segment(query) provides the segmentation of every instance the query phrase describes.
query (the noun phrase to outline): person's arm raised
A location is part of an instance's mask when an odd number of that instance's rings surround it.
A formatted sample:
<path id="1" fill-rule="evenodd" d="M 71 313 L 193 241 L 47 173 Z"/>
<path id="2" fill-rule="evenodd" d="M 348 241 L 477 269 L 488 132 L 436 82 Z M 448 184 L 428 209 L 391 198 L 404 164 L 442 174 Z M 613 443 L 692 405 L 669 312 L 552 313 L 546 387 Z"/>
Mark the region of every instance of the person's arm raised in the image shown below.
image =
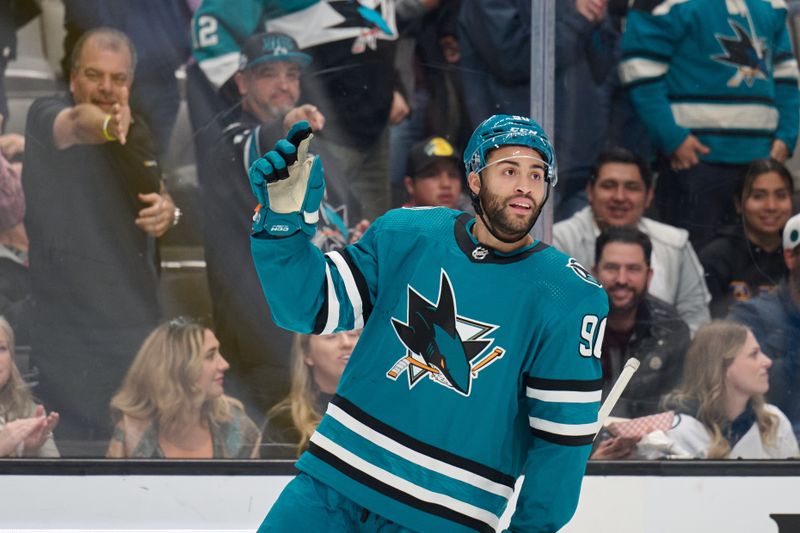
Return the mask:
<path id="1" fill-rule="evenodd" d="M 63 110 L 57 115 L 53 125 L 53 139 L 57 148 L 63 150 L 77 144 L 99 144 L 118 141 L 124 145 L 131 122 L 131 112 L 128 103 L 128 88 L 122 88 L 119 102 L 114 105 L 110 113 L 106 113 L 99 107 L 90 103 L 82 103 Z"/>

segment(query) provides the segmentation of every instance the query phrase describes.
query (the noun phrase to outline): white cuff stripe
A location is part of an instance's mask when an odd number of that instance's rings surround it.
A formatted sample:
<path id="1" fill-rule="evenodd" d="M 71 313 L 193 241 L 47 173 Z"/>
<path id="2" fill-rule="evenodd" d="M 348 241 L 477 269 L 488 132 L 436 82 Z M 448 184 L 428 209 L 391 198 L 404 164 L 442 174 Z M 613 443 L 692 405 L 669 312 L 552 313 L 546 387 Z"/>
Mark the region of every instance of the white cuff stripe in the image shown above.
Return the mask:
<path id="1" fill-rule="evenodd" d="M 444 506 L 467 516 L 472 517 L 485 523 L 495 530 L 499 524 L 499 518 L 495 514 L 447 495 L 428 490 L 366 461 L 315 431 L 310 440 L 314 443 L 350 465 L 369 476 L 424 501 Z"/>
<path id="2" fill-rule="evenodd" d="M 590 391 L 551 390 L 544 390 L 527 387 L 527 397 L 546 402 L 577 403 L 589 403 L 600 402 L 602 397 L 602 390 Z"/>
<path id="3" fill-rule="evenodd" d="M 798 66 L 797 61 L 793 58 L 792 58 L 778 64 L 774 66 L 773 74 L 774 78 L 791 78 L 796 79 L 799 77 Z"/>
<path id="4" fill-rule="evenodd" d="M 217 88 L 221 87 L 227 80 L 237 72 L 239 65 L 240 52 L 232 52 L 218 56 L 201 60 L 198 63 L 201 69 L 212 84 Z"/>
<path id="5" fill-rule="evenodd" d="M 328 309 L 327 320 L 324 328 L 319 334 L 328 334 L 333 333 L 338 325 L 339 319 L 339 304 L 336 293 L 329 266 L 326 263 L 327 293 Z"/>
<path id="6" fill-rule="evenodd" d="M 336 266 L 345 286 L 346 292 L 350 300 L 353 309 L 354 317 L 354 329 L 358 329 L 363 328 L 364 324 L 363 317 L 363 303 L 354 277 L 346 261 L 339 251 L 332 251 L 326 254 Z"/>
<path id="7" fill-rule="evenodd" d="M 562 424 L 539 418 L 533 417 L 529 417 L 529 423 L 532 428 L 544 431 L 549 433 L 566 436 L 579 436 L 596 434 L 600 426 L 599 422 L 595 422 L 586 424 Z"/>
<path id="8" fill-rule="evenodd" d="M 728 104 L 706 103 L 675 103 L 670 106 L 677 124 L 685 128 L 696 129 L 753 129 L 774 131 L 778 123 L 778 112 L 773 106 L 762 104 Z"/>
<path id="9" fill-rule="evenodd" d="M 624 84 L 628 84 L 639 80 L 651 78 L 656 78 L 664 75 L 668 72 L 669 68 L 668 64 L 649 59 L 639 58 L 632 58 L 621 62 L 619 69 L 619 74 L 621 79 Z"/>
<path id="10" fill-rule="evenodd" d="M 430 457 L 407 447 L 373 429 L 352 417 L 333 403 L 328 403 L 327 414 L 359 436 L 380 447 L 412 463 L 437 473 L 445 475 L 509 500 L 513 493 L 513 488 L 494 482 L 488 479 L 445 462 Z"/>
<path id="11" fill-rule="evenodd" d="M 669 13 L 673 6 L 683 3 L 687 2 L 689 0 L 666 0 L 659 4 L 653 9 L 652 14 L 655 16 L 661 16 L 666 15 Z"/>

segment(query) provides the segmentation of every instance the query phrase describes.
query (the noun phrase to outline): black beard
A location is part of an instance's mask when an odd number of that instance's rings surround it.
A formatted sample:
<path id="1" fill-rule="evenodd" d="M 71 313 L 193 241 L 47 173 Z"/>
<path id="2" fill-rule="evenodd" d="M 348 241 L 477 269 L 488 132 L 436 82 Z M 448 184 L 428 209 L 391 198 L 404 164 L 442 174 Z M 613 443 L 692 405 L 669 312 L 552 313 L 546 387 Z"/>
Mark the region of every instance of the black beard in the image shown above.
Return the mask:
<path id="1" fill-rule="evenodd" d="M 485 215 L 492 225 L 493 230 L 506 239 L 517 241 L 522 239 L 528 234 L 537 218 L 540 207 L 532 198 L 526 196 L 532 204 L 531 215 L 530 219 L 526 222 L 520 221 L 513 219 L 505 212 L 506 202 L 501 199 L 498 195 L 488 192 L 484 186 L 480 192 L 481 204 Z"/>
<path id="2" fill-rule="evenodd" d="M 610 311 L 619 313 L 620 312 L 627 312 L 634 309 L 637 309 L 642 302 L 645 298 L 647 293 L 647 289 L 639 293 L 634 287 L 632 289 L 634 293 L 630 303 L 622 307 L 615 307 L 609 298 Z"/>

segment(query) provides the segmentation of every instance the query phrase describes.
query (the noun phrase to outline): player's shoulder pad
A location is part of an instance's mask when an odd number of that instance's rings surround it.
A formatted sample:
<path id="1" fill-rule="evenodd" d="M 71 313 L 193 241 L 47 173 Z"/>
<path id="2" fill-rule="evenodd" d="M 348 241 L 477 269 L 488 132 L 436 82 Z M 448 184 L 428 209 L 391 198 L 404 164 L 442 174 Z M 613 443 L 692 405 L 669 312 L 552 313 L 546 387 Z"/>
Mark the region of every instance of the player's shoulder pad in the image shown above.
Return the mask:
<path id="1" fill-rule="evenodd" d="M 575 259 L 554 247 L 551 246 L 541 252 L 549 255 L 549 264 L 552 265 L 547 275 L 552 276 L 554 283 L 561 287 L 568 288 L 579 293 L 590 293 L 596 291 L 604 291 L 601 284 L 593 275 L 590 269 L 580 263 Z"/>
<path id="2" fill-rule="evenodd" d="M 689 240 L 689 234 L 687 230 L 659 222 L 649 218 L 643 217 L 641 221 L 642 230 L 647 234 L 654 243 L 657 242 L 663 245 L 678 249 L 684 248 Z"/>
<path id="3" fill-rule="evenodd" d="M 426 233 L 435 232 L 444 227 L 452 228 L 454 222 L 462 212 L 445 207 L 404 207 L 388 211 L 377 219 L 374 224 L 378 224 L 381 229 L 388 230 L 396 229 L 413 233 Z"/>

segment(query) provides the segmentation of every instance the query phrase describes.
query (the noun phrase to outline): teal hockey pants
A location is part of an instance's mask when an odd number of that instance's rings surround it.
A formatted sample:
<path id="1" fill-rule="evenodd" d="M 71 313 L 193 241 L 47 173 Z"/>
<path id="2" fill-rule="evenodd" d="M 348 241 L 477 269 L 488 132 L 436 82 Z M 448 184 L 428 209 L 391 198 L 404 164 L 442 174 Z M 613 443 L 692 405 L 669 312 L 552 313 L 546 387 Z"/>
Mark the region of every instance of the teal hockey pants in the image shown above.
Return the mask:
<path id="1" fill-rule="evenodd" d="M 370 533 L 413 533 L 412 531 L 394 523 L 362 507 L 329 486 L 318 481 L 301 471 L 284 489 L 259 528 L 257 533 L 298 533 L 302 531 L 323 531 L 327 533 L 345 533 L 349 532 Z"/>

